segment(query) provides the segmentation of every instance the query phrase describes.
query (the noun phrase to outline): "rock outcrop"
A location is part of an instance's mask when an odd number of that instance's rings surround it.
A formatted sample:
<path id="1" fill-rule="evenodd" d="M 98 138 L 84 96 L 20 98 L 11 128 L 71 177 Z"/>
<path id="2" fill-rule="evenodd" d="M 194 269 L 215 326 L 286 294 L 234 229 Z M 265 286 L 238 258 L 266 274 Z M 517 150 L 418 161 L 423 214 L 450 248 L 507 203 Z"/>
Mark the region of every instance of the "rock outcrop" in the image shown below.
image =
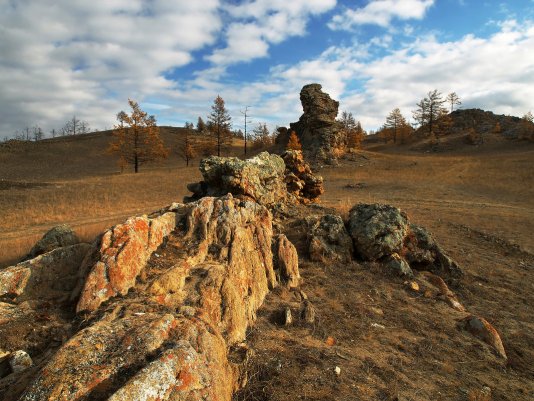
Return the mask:
<path id="1" fill-rule="evenodd" d="M 293 150 L 286 150 L 281 156 L 285 164 L 285 175 L 284 179 L 288 193 L 297 199 L 298 202 L 306 204 L 317 200 L 320 195 L 324 193 L 323 178 L 314 174 L 309 165 L 305 162 L 301 151 Z"/>
<path id="2" fill-rule="evenodd" d="M 407 215 L 396 207 L 380 204 L 359 204 L 352 208 L 349 214 L 349 231 L 354 242 L 355 252 L 365 260 L 394 260 L 398 262 L 400 271 L 409 275 L 409 271 L 402 267 L 402 259 L 408 263 L 410 267 L 419 270 L 428 270 L 452 278 L 459 278 L 462 274 L 460 267 L 449 257 L 445 253 L 425 229 L 409 222 Z"/>
<path id="3" fill-rule="evenodd" d="M 145 266 L 152 253 L 160 246 L 163 241 L 176 226 L 176 212 L 168 211 L 159 216 L 152 218 L 145 216 L 130 218 L 123 224 L 117 225 L 106 231 L 98 243 L 94 245 L 93 251 L 84 262 L 81 271 L 89 270 L 88 276 L 83 278 L 83 289 L 77 307 L 77 312 L 84 311 L 92 311 L 97 309 L 101 303 L 118 294 L 124 295 L 134 286 L 137 277 Z"/>
<path id="4" fill-rule="evenodd" d="M 298 122 L 290 124 L 290 129 L 296 132 L 302 145 L 303 150 L 307 159 L 321 163 L 335 163 L 337 151 L 346 147 L 346 138 L 336 120 L 338 112 L 339 102 L 331 99 L 329 95 L 323 92 L 321 84 L 314 84 L 305 85 L 300 92 L 300 98 L 303 109 L 303 113 Z"/>
<path id="5" fill-rule="evenodd" d="M 203 181 L 190 184 L 186 187 L 194 194 L 184 200 L 187 202 L 194 201 L 206 196 L 222 196 L 230 193 L 235 197 L 252 200 L 262 205 L 270 207 L 285 202 L 294 204 L 299 203 L 305 204 L 316 201 L 324 191 L 322 177 L 314 175 L 309 166 L 304 160 L 301 151 L 287 151 L 281 156 L 263 152 L 253 158 L 244 160 L 234 157 L 221 157 L 211 156 L 205 159 L 201 160 L 199 169 L 203 177 Z"/>
<path id="6" fill-rule="evenodd" d="M 296 248 L 294 246 L 287 238 L 284 234 L 279 234 L 274 238 L 273 245 L 274 264 L 281 282 L 285 283 L 288 288 L 295 288 L 299 286 L 300 282 L 300 276 L 298 266 L 298 256 Z"/>
<path id="7" fill-rule="evenodd" d="M 0 270 L 0 298 L 8 299 L 12 302 L 19 303 L 29 300 L 35 300 L 44 301 L 49 300 L 68 299 L 77 282 L 81 263 L 90 248 L 89 244 L 81 243 L 74 245 L 58 248 L 34 258 Z"/>
<path id="8" fill-rule="evenodd" d="M 286 200 L 287 193 L 284 182 L 284 176 L 285 166 L 284 162 L 279 156 L 270 154 L 265 151 L 255 157 L 246 160 L 242 160 L 236 157 L 223 157 L 211 156 L 202 160 L 199 168 L 203 178 L 201 182 L 190 184 L 186 187 L 194 194 L 184 200 L 189 201 L 197 200 L 205 196 L 222 196 L 230 193 L 235 196 L 251 199 L 262 205 L 271 205 Z"/>
<path id="9" fill-rule="evenodd" d="M 229 400 L 239 385 L 240 371 L 239 356 L 229 356 L 229 351 L 246 339 L 246 331 L 256 318 L 256 313 L 268 291 L 281 283 L 293 288 L 299 285 L 298 258 L 295 248 L 283 234 L 273 238 L 271 213 L 266 207 L 250 200 L 235 198 L 229 194 L 220 198 L 206 197 L 194 203 L 172 205 L 152 215 L 133 218 L 108 230 L 90 247 L 85 243 L 87 254 L 82 264 L 83 286 L 72 289 L 73 298 L 78 296 L 79 327 L 68 330 L 68 337 L 52 356 L 38 362 L 29 372 L 11 373 L 14 390 L 1 394 L 7 400 L 33 401 L 42 400 L 56 401 L 98 399 L 117 401 L 128 400 Z M 22 319 L 31 315 L 24 311 L 24 305 L 5 304 L 3 319 Z M 44 281 L 41 291 L 45 292 L 53 283 Z M 7 349 L 12 353 L 19 349 Z"/>
<path id="10" fill-rule="evenodd" d="M 80 242 L 77 236 L 68 224 L 65 224 L 54 227 L 46 233 L 44 235 L 32 248 L 28 254 L 27 259 L 31 259 L 37 256 L 51 251 L 57 248 L 78 244 Z"/>
<path id="11" fill-rule="evenodd" d="M 458 327 L 469 332 L 476 337 L 490 345 L 498 355 L 504 359 L 508 359 L 500 336 L 500 335 L 492 325 L 485 319 L 474 315 L 470 315 L 459 321 Z"/>
<path id="12" fill-rule="evenodd" d="M 309 256 L 312 261 L 327 262 L 348 262 L 352 259 L 353 249 L 352 240 L 346 229 L 343 221 L 341 217 L 336 215 L 327 214 L 322 216 L 308 216 L 305 220 L 307 228 L 307 239 Z"/>

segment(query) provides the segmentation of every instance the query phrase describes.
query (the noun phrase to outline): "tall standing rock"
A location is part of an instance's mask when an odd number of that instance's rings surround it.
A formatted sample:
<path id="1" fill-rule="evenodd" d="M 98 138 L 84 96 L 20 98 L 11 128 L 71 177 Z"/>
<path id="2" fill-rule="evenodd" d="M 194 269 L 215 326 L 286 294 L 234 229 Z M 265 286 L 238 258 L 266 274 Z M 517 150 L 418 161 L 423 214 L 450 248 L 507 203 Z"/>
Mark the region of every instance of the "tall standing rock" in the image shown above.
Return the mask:
<path id="1" fill-rule="evenodd" d="M 304 112 L 297 123 L 290 123 L 290 128 L 296 132 L 298 136 L 307 159 L 319 162 L 334 163 L 336 158 L 336 150 L 341 149 L 345 147 L 345 139 L 340 126 L 336 121 L 338 112 L 339 102 L 330 98 L 328 94 L 323 92 L 321 84 L 314 84 L 305 85 L 300 92 L 300 98 Z"/>

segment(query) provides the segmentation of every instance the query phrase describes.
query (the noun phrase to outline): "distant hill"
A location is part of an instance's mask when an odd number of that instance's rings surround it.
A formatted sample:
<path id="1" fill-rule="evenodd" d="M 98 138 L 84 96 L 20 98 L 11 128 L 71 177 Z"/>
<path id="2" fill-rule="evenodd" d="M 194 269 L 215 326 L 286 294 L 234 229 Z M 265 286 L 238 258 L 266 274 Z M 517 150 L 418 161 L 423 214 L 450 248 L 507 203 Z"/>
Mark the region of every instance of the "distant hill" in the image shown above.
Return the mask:
<path id="1" fill-rule="evenodd" d="M 447 133 L 439 135 L 437 139 L 437 145 L 435 139 L 429 137 L 426 126 L 420 127 L 414 132 L 410 140 L 399 146 L 416 151 L 447 151 L 467 149 L 482 145 L 486 148 L 498 148 L 503 146 L 510 147 L 523 146 L 525 143 L 524 138 L 534 142 L 534 124 L 525 122 L 522 118 L 511 116 L 494 114 L 493 112 L 479 109 L 459 109 L 447 115 L 446 118 L 450 119 Z M 364 137 L 363 148 L 377 151 L 397 148 L 400 144 L 393 144 L 392 138 L 384 144 L 384 136 L 379 133 Z"/>
<path id="2" fill-rule="evenodd" d="M 478 134 L 485 135 L 491 133 L 496 133 L 497 124 L 500 128 L 498 131 L 502 136 L 512 139 L 519 139 L 524 128 L 524 120 L 518 117 L 503 115 L 497 115 L 490 111 L 486 111 L 479 109 L 458 109 L 448 115 L 452 120 L 451 134 L 465 132 L 472 127 Z"/>
<path id="3" fill-rule="evenodd" d="M 117 162 L 117 157 L 106 153 L 112 137 L 112 130 L 93 133 L 44 139 L 36 142 L 30 141 L 10 140 L 0 144 L 0 180 L 6 180 L 38 182 L 45 182 L 49 180 L 80 178 L 91 176 L 115 174 L 120 171 Z M 181 135 L 185 132 L 185 128 L 179 127 L 161 126 L 159 131 L 166 147 L 174 149 L 179 142 Z M 167 159 L 142 166 L 140 171 L 156 168 L 171 168 L 182 165 L 184 162 L 176 153 L 172 152 Z M 229 152 L 232 156 L 241 153 L 241 140 L 235 139 L 233 148 Z M 192 162 L 198 163 L 198 158 Z"/>

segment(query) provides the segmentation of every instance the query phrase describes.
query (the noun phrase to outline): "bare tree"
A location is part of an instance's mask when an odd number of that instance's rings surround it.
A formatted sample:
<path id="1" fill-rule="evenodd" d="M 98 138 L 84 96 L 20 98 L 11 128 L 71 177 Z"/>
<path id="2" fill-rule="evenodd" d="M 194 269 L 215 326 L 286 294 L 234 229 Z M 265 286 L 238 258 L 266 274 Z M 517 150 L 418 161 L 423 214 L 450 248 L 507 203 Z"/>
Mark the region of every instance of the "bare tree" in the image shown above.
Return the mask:
<path id="1" fill-rule="evenodd" d="M 450 112 L 452 113 L 454 110 L 454 106 L 457 105 L 457 106 L 461 105 L 461 102 L 459 96 L 454 92 L 448 94 L 445 100 L 450 104 Z"/>
<path id="2" fill-rule="evenodd" d="M 35 126 L 34 128 L 33 126 L 33 135 L 34 141 L 39 141 L 43 139 L 44 135 L 43 131 L 42 130 L 39 126 Z"/>
<path id="3" fill-rule="evenodd" d="M 75 115 L 67 121 L 60 131 L 62 136 L 84 134 L 90 132 L 89 124 L 85 121 L 80 120 Z"/>
<path id="4" fill-rule="evenodd" d="M 247 124 L 253 122 L 249 120 L 248 119 L 248 111 L 250 106 L 246 106 L 244 111 L 240 111 L 242 112 L 240 113 L 244 115 L 244 154 L 246 158 L 247 152 Z"/>

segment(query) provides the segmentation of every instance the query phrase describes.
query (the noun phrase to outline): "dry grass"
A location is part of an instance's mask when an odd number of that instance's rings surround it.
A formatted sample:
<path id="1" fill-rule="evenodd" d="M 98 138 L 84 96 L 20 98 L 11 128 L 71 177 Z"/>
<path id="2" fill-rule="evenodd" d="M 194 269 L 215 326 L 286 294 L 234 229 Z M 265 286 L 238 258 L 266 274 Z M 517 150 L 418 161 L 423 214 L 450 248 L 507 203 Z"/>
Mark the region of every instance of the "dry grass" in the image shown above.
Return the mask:
<path id="1" fill-rule="evenodd" d="M 47 230 L 56 225 L 66 223 L 70 224 L 82 239 L 88 241 L 107 228 L 124 220 L 129 216 L 148 213 L 174 202 L 179 202 L 189 193 L 185 184 L 200 180 L 197 158 L 189 168 L 173 153 L 169 159 L 157 164 L 142 166 L 139 173 L 126 172 L 121 174 L 114 158 L 106 154 L 105 150 L 110 138 L 108 134 L 75 138 L 61 138 L 41 143 L 30 143 L 20 149 L 10 150 L 0 149 L 0 159 L 3 163 L 0 180 L 0 266 L 11 264 L 20 259 Z M 169 147 L 178 141 L 177 134 L 167 132 L 165 140 Z M 229 154 L 234 155 L 241 153 L 241 142 L 236 140 Z"/>

